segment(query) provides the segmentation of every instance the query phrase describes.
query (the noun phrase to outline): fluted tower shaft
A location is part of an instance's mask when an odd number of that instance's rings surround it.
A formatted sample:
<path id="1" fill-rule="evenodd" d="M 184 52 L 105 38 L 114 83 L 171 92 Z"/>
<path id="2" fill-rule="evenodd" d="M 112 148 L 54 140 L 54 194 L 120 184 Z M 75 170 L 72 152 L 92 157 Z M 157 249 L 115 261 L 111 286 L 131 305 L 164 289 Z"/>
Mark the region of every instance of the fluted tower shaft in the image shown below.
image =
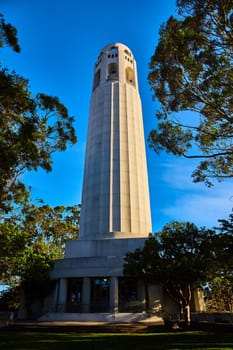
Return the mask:
<path id="1" fill-rule="evenodd" d="M 124 44 L 115 43 L 106 46 L 101 52 L 95 65 L 94 72 L 93 89 L 91 99 L 87 140 L 84 175 L 79 239 L 98 239 L 119 237 L 126 238 L 147 237 L 151 229 L 151 219 L 145 146 L 141 103 L 138 88 L 136 62 L 131 51 Z"/>

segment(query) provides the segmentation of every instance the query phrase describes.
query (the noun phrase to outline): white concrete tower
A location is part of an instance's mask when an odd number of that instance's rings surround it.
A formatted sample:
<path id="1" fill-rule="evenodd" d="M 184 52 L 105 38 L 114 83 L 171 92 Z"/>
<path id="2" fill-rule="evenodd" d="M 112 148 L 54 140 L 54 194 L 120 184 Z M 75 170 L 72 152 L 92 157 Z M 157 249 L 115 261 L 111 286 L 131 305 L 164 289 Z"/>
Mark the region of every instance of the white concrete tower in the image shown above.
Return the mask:
<path id="1" fill-rule="evenodd" d="M 151 220 L 145 148 L 141 104 L 138 89 L 136 63 L 130 50 L 124 45 L 120 43 L 115 43 L 105 46 L 99 56 L 94 71 L 93 90 L 91 100 L 85 163 L 80 229 L 79 240 L 67 240 L 64 259 L 55 260 L 49 276 L 57 283 L 51 298 L 51 310 L 39 320 L 62 320 L 118 322 L 131 322 L 144 318 L 147 307 L 154 310 L 158 310 L 158 321 L 162 322 L 161 316 L 163 297 L 161 286 L 151 285 L 146 287 L 143 281 L 124 275 L 124 259 L 127 252 L 143 247 L 151 230 Z"/>
<path id="2" fill-rule="evenodd" d="M 90 108 L 83 188 L 79 240 L 91 240 L 111 238 L 126 238 L 147 237 L 151 229 L 151 219 L 145 146 L 141 103 L 138 88 L 136 61 L 128 47 L 120 43 L 114 43 L 104 47 L 99 55 L 95 65 L 93 87 Z"/>

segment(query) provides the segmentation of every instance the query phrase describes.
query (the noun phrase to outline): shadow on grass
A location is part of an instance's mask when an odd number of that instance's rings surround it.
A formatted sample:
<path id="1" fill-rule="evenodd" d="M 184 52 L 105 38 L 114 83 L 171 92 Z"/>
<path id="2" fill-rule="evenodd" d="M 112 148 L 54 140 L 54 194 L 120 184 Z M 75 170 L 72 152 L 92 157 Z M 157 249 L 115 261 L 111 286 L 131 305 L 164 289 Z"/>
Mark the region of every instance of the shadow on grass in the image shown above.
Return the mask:
<path id="1" fill-rule="evenodd" d="M 167 349 L 227 349 L 233 349 L 233 334 L 228 332 L 206 332 L 202 331 L 184 332 L 177 332 L 137 334 L 121 334 L 87 333 L 60 333 L 38 332 L 18 332 L 1 330 L 0 335 L 0 349 L 5 350 L 74 350 L 127 350 L 134 349 L 132 350 Z"/>

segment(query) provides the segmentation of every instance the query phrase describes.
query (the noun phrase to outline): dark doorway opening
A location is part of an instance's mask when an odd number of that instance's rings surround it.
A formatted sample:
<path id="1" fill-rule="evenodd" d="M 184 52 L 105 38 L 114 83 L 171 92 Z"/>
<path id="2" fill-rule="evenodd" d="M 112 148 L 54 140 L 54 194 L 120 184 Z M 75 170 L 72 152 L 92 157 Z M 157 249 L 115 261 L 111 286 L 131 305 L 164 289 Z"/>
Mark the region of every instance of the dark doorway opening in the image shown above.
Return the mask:
<path id="1" fill-rule="evenodd" d="M 138 300 L 138 284 L 136 279 L 130 278 L 126 278 L 122 277 L 124 278 L 119 278 L 119 312 L 130 312 L 134 313 L 135 312 L 142 312 L 143 310 L 143 305 L 141 301 L 142 300 Z"/>
<path id="2" fill-rule="evenodd" d="M 71 278 L 69 279 L 68 280 L 68 285 L 67 302 L 67 306 L 66 311 L 69 312 L 82 312 L 82 278 Z"/>
<path id="3" fill-rule="evenodd" d="M 92 278 L 91 285 L 91 312 L 95 313 L 102 312 L 109 312 L 109 287 L 110 283 L 109 278 Z"/>

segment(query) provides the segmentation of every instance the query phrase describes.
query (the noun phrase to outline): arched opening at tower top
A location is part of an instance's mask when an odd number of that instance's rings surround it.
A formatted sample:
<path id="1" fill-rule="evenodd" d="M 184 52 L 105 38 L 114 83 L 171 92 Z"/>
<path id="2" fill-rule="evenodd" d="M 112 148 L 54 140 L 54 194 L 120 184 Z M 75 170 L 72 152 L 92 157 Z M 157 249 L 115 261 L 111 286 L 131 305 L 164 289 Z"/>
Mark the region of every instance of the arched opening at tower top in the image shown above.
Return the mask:
<path id="1" fill-rule="evenodd" d="M 117 63 L 110 63 L 108 66 L 108 78 L 110 79 L 114 79 L 118 78 L 118 67 Z"/>
<path id="2" fill-rule="evenodd" d="M 135 85 L 135 77 L 133 69 L 131 67 L 127 67 L 126 70 L 126 82 L 131 83 L 129 84 Z"/>
<path id="3" fill-rule="evenodd" d="M 113 54 L 117 54 L 118 52 L 118 48 L 114 46 L 112 48 L 111 46 L 110 53 Z"/>

